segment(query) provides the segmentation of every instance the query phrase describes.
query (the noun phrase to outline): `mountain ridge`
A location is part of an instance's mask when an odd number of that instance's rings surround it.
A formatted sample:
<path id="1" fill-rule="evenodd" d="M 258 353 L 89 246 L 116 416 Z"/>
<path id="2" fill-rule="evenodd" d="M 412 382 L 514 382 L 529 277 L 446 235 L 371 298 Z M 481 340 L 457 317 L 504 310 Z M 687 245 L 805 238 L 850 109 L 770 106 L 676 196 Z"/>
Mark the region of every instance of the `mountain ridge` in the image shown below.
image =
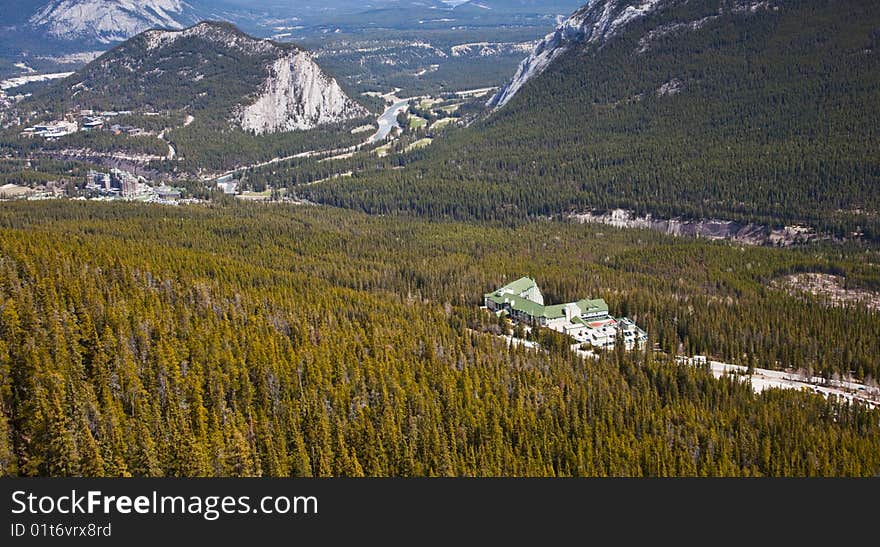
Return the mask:
<path id="1" fill-rule="evenodd" d="M 487 107 L 498 108 L 504 106 L 530 80 L 544 72 L 558 57 L 580 44 L 595 44 L 600 46 L 615 36 L 630 23 L 647 16 L 659 9 L 676 6 L 676 0 L 591 0 L 569 17 L 537 44 L 529 56 L 522 61 L 512 79 L 499 89 L 487 103 Z M 697 29 L 708 21 L 727 13 L 754 13 L 760 9 L 773 9 L 772 2 L 765 0 L 732 0 L 727 7 L 722 3 L 716 14 L 685 22 L 680 22 L 649 32 L 643 39 L 646 43 L 662 35 L 685 28 Z"/>

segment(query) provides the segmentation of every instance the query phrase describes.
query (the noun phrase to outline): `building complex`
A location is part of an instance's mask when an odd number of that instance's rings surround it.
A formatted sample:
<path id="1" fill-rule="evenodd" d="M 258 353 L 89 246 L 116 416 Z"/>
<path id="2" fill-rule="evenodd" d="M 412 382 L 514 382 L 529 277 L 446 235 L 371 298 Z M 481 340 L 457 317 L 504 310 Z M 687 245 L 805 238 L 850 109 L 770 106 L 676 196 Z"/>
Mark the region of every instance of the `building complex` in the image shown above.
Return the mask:
<path id="1" fill-rule="evenodd" d="M 537 327 L 546 327 L 570 336 L 579 342 L 590 344 L 594 348 L 612 349 L 620 335 L 627 349 L 641 347 L 647 340 L 647 333 L 627 317 L 616 318 L 610 315 L 608 306 L 603 299 L 585 299 L 565 304 L 545 305 L 544 298 L 536 282 L 532 278 L 524 277 L 484 295 L 484 304 L 487 309 L 496 313 L 505 315 L 514 321 Z"/>
<path id="2" fill-rule="evenodd" d="M 55 138 L 72 134 L 77 132 L 78 128 L 77 122 L 73 121 L 61 120 L 36 125 L 32 127 L 25 128 L 23 134 L 27 136 L 37 136 L 45 138 Z"/>
<path id="3" fill-rule="evenodd" d="M 109 173 L 105 173 L 92 170 L 88 173 L 86 189 L 91 191 L 95 191 L 109 195 L 116 195 L 129 198 L 136 196 L 144 192 L 144 179 L 124 170 L 113 168 Z"/>

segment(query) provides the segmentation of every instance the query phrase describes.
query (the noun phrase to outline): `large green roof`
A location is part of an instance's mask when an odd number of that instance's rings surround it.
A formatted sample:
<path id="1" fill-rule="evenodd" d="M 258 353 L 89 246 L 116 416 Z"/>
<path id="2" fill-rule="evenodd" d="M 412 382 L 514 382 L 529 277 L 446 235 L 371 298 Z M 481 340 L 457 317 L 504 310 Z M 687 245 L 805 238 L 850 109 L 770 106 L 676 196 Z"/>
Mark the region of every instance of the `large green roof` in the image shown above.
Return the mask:
<path id="1" fill-rule="evenodd" d="M 608 312 L 608 306 L 604 299 L 585 299 L 577 302 L 578 307 L 580 308 L 582 313 L 588 313 L 592 312 L 601 311 Z"/>
<path id="2" fill-rule="evenodd" d="M 565 312 L 566 304 L 557 305 L 545 306 L 542 315 L 548 319 L 555 319 L 560 318 L 565 316 Z"/>
<path id="3" fill-rule="evenodd" d="M 510 304 L 512 309 L 522 312 L 534 317 L 540 317 L 544 312 L 544 306 L 530 300 L 514 295 L 507 295 L 505 297 Z"/>
<path id="4" fill-rule="evenodd" d="M 503 302 L 505 298 L 508 298 L 512 295 L 518 296 L 532 288 L 537 286 L 536 282 L 532 279 L 527 277 L 522 277 L 502 287 L 484 295 L 486 297 L 499 304 Z"/>
<path id="5" fill-rule="evenodd" d="M 567 304 L 562 304 L 546 306 L 519 296 L 522 293 L 537 285 L 534 280 L 527 277 L 523 277 L 504 286 L 490 293 L 483 295 L 488 299 L 499 305 L 509 304 L 511 309 L 537 318 L 556 319 L 564 317 Z M 600 312 L 608 313 L 608 306 L 603 299 L 583 299 L 575 303 L 582 314 Z"/>
<path id="6" fill-rule="evenodd" d="M 555 319 L 565 316 L 565 304 L 549 306 L 545 306 L 513 294 L 505 294 L 500 296 L 494 293 L 491 293 L 485 296 L 497 304 L 508 303 L 512 310 L 520 311 L 532 317 L 543 317 L 549 319 Z"/>
<path id="7" fill-rule="evenodd" d="M 493 293 L 485 293 L 484 298 L 488 299 L 496 303 L 496 304 L 500 304 L 504 302 L 505 296 L 499 294 L 495 292 L 491 292 Z"/>
<path id="8" fill-rule="evenodd" d="M 522 277 L 502 287 L 499 291 L 504 291 L 506 290 L 518 295 L 537 285 L 535 281 L 528 277 Z"/>

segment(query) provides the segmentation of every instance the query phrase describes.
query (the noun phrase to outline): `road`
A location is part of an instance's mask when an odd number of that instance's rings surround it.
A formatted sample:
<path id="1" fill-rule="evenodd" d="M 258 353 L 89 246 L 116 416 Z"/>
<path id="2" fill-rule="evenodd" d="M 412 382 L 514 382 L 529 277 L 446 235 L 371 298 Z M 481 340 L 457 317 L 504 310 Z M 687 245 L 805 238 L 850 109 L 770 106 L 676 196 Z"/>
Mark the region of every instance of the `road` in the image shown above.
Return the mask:
<path id="1" fill-rule="evenodd" d="M 168 147 L 168 152 L 165 159 L 170 161 L 174 159 L 176 155 L 176 151 L 173 145 L 168 141 L 164 138 L 165 132 L 173 128 L 164 128 L 157 136 L 157 138 L 164 141 Z M 191 124 L 195 119 L 193 115 L 187 115 L 183 125 L 185 127 Z"/>
<path id="2" fill-rule="evenodd" d="M 874 408 L 880 408 L 880 389 L 856 382 L 850 381 L 838 381 L 832 380 L 826 383 L 824 379 L 815 376 L 808 380 L 794 372 L 755 368 L 753 374 L 748 375 L 748 367 L 711 360 L 705 360 L 699 357 L 691 358 L 684 356 L 677 356 L 677 361 L 683 364 L 696 365 L 707 361 L 714 376 L 719 378 L 725 375 L 740 377 L 744 381 L 750 382 L 754 391 L 758 393 L 766 389 L 775 388 L 800 390 L 805 389 L 824 396 L 834 395 L 851 401 L 858 400 Z"/>

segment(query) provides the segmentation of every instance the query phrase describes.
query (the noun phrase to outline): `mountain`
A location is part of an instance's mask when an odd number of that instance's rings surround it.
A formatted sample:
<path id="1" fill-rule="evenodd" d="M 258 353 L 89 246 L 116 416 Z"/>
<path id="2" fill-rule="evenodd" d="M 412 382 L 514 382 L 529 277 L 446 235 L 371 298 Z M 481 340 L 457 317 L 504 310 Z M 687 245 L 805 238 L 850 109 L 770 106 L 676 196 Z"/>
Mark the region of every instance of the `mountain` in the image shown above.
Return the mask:
<path id="1" fill-rule="evenodd" d="M 493 99 L 483 120 L 410 156 L 405 169 L 377 175 L 355 187 L 338 182 L 308 189 L 310 199 L 387 214 L 403 211 L 447 217 L 505 219 L 623 208 L 662 217 L 713 218 L 760 223 L 766 225 L 805 224 L 843 236 L 880 237 L 880 158 L 875 151 L 880 118 L 880 3 L 866 0 L 764 0 L 591 0 L 542 40 Z"/>
<path id="2" fill-rule="evenodd" d="M 165 29 L 180 30 L 203 20 L 220 20 L 234 23 L 250 31 L 261 29 L 261 20 L 267 13 L 239 0 L 4 0 L 3 24 L 0 28 L 0 55 L 18 59 L 35 55 L 61 55 L 74 52 L 104 50 L 149 29 Z"/>
<path id="3" fill-rule="evenodd" d="M 335 79 L 323 72 L 308 52 L 292 44 L 283 44 L 251 37 L 227 23 L 204 22 L 182 30 L 150 30 L 140 34 L 101 56 L 70 77 L 55 84 L 33 100 L 47 109 L 64 112 L 81 109 L 174 111 L 187 110 L 201 121 L 225 122 L 257 134 L 308 129 L 361 117 L 367 114 L 366 110 L 347 96 Z"/>
<path id="4" fill-rule="evenodd" d="M 283 131 L 311 129 L 319 126 L 366 116 L 368 111 L 347 97 L 335 80 L 325 74 L 307 52 L 300 51 L 293 53 L 284 53 L 272 63 L 263 91 L 256 101 L 242 109 L 241 124 L 243 129 L 259 134 Z"/>
<path id="5" fill-rule="evenodd" d="M 182 0 L 54 0 L 47 3 L 29 18 L 29 26 L 36 31 L 55 38 L 89 43 L 108 44 L 123 41 L 147 29 L 157 28 L 180 29 L 199 21 L 201 17 L 192 5 Z"/>
<path id="6" fill-rule="evenodd" d="M 507 103 L 526 82 L 543 72 L 554 60 L 577 44 L 589 43 L 603 44 L 612 38 L 631 21 L 647 15 L 664 5 L 669 0 L 645 0 L 634 2 L 626 0 L 607 1 L 593 0 L 577 11 L 543 39 L 520 65 L 514 77 L 490 99 L 489 106 L 500 107 Z"/>

